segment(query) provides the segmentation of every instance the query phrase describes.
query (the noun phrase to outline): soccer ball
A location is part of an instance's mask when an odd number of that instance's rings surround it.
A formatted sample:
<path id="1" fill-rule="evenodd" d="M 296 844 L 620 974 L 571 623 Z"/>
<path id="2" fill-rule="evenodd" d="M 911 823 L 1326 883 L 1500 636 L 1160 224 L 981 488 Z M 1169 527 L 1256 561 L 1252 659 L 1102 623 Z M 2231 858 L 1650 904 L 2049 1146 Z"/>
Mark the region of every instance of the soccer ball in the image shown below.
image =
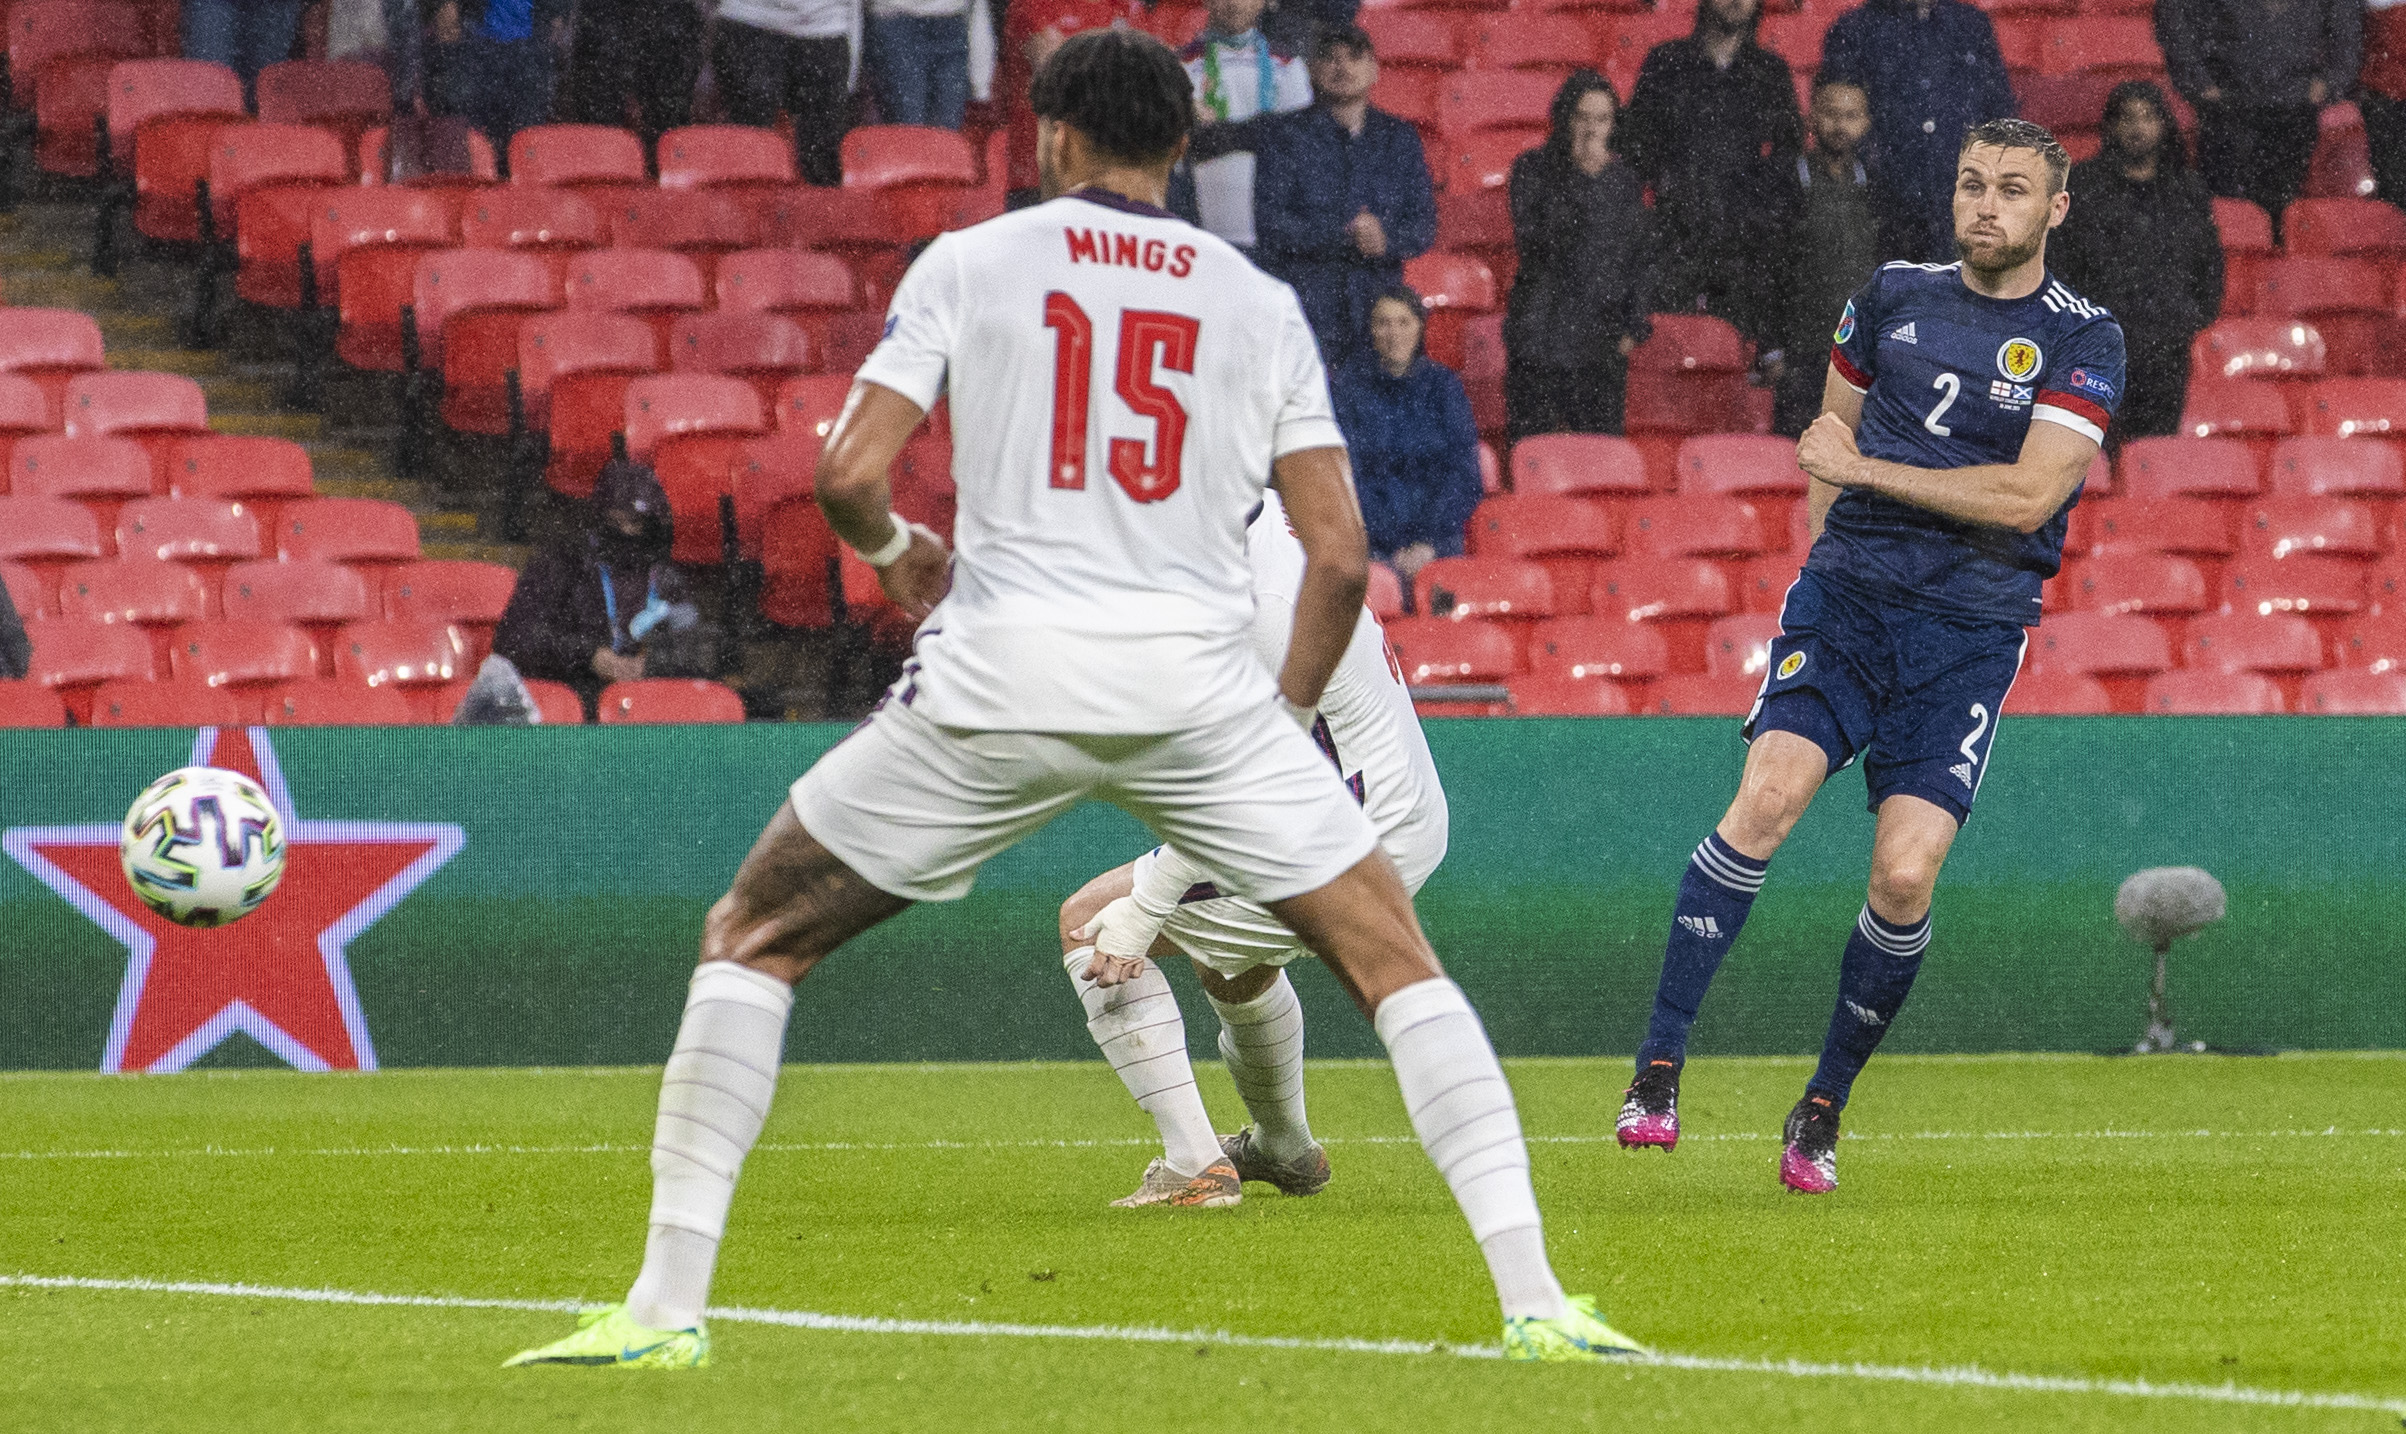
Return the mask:
<path id="1" fill-rule="evenodd" d="M 153 912 L 180 925 L 205 928 L 225 925 L 255 910 L 275 890 L 285 870 L 286 847 L 280 819 L 262 788 L 238 772 L 192 765 L 172 771 L 155 781 L 136 799 L 122 824 L 121 866 L 132 890 Z"/>

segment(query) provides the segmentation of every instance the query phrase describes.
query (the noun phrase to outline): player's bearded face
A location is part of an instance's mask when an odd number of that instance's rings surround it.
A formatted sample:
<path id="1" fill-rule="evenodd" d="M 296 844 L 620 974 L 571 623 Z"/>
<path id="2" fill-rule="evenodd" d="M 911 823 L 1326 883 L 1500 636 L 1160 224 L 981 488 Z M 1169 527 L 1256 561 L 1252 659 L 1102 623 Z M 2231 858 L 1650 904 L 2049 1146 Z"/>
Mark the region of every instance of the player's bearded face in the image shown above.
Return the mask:
<path id="1" fill-rule="evenodd" d="M 2050 191 L 2044 161 L 2033 152 L 1974 149 L 1964 154 L 1954 195 L 1953 210 L 1957 245 L 1967 266 L 1977 272 L 2002 273 L 2025 265 L 2040 254 L 2054 217 L 2056 195 Z"/>

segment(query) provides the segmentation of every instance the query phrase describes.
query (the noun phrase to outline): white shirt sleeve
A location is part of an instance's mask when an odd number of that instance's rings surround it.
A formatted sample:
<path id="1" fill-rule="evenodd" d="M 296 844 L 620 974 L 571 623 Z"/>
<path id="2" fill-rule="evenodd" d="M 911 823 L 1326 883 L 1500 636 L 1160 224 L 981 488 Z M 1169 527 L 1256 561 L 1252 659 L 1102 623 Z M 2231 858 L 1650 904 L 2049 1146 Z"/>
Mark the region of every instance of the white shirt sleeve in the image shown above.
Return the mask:
<path id="1" fill-rule="evenodd" d="M 1313 103 L 1313 94 L 1307 66 L 1300 58 L 1280 61 L 1274 68 L 1275 97 L 1272 103 L 1264 107 L 1267 111 L 1286 112 L 1307 108 Z"/>
<path id="2" fill-rule="evenodd" d="M 1273 459 L 1313 448 L 1344 447 L 1344 439 L 1334 417 L 1325 372 L 1316 342 L 1293 289 L 1284 287 L 1284 317 L 1275 360 L 1281 383 L 1281 403 L 1274 429 Z"/>
<path id="3" fill-rule="evenodd" d="M 891 300 L 881 340 L 858 371 L 855 378 L 891 389 L 929 410 L 944 393 L 948 366 L 961 323 L 962 283 L 954 240 L 950 235 L 939 237 L 909 269 Z"/>

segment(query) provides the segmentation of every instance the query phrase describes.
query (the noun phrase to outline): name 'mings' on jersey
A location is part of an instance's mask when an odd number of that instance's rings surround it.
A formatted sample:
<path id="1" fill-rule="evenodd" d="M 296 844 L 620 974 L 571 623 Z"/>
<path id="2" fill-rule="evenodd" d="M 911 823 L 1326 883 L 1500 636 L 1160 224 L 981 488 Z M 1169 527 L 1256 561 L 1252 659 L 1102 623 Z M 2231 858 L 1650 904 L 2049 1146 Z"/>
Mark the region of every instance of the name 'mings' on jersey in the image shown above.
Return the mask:
<path id="1" fill-rule="evenodd" d="M 904 698 L 935 722 L 965 729 L 1157 735 L 1204 724 L 1271 700 L 1272 683 L 1247 646 L 1254 602 L 1244 534 L 1278 457 L 1305 449 L 1342 447 L 1316 345 L 1294 294 L 1221 240 L 1160 210 L 1087 190 L 935 239 L 896 289 L 883 339 L 856 376 L 928 407 L 949 402 L 957 508 L 952 590 L 919 630 Z"/>
<path id="2" fill-rule="evenodd" d="M 2032 295 L 2007 301 L 1980 295 L 1964 284 L 1959 265 L 1889 263 L 1848 303 L 1835 336 L 1830 363 L 1842 379 L 1866 395 L 1856 444 L 1867 457 L 1933 470 L 2016 463 L 2033 422 L 2053 422 L 2102 445 L 2125 382 L 2123 334 L 2112 316 L 2049 275 Z M 2079 496 L 2078 488 L 2057 513 L 2034 533 L 1952 519 L 1864 489 L 1845 489 L 1834 502 L 1807 566 L 1830 580 L 1910 606 L 2027 624 L 2039 621 L 2041 583 L 2059 569 L 2069 511 Z"/>

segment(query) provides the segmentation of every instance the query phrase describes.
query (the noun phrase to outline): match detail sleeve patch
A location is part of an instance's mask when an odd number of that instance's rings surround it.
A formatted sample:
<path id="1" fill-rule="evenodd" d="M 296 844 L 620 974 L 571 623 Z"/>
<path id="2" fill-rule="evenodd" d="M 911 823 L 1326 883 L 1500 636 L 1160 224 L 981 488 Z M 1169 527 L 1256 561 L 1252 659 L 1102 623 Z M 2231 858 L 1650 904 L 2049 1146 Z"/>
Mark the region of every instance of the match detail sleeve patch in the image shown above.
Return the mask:
<path id="1" fill-rule="evenodd" d="M 2053 422 L 2071 429 L 2102 445 L 2110 416 L 2105 408 L 2083 397 L 2055 390 L 2042 390 L 2038 395 L 2032 411 L 2032 419 Z"/>

